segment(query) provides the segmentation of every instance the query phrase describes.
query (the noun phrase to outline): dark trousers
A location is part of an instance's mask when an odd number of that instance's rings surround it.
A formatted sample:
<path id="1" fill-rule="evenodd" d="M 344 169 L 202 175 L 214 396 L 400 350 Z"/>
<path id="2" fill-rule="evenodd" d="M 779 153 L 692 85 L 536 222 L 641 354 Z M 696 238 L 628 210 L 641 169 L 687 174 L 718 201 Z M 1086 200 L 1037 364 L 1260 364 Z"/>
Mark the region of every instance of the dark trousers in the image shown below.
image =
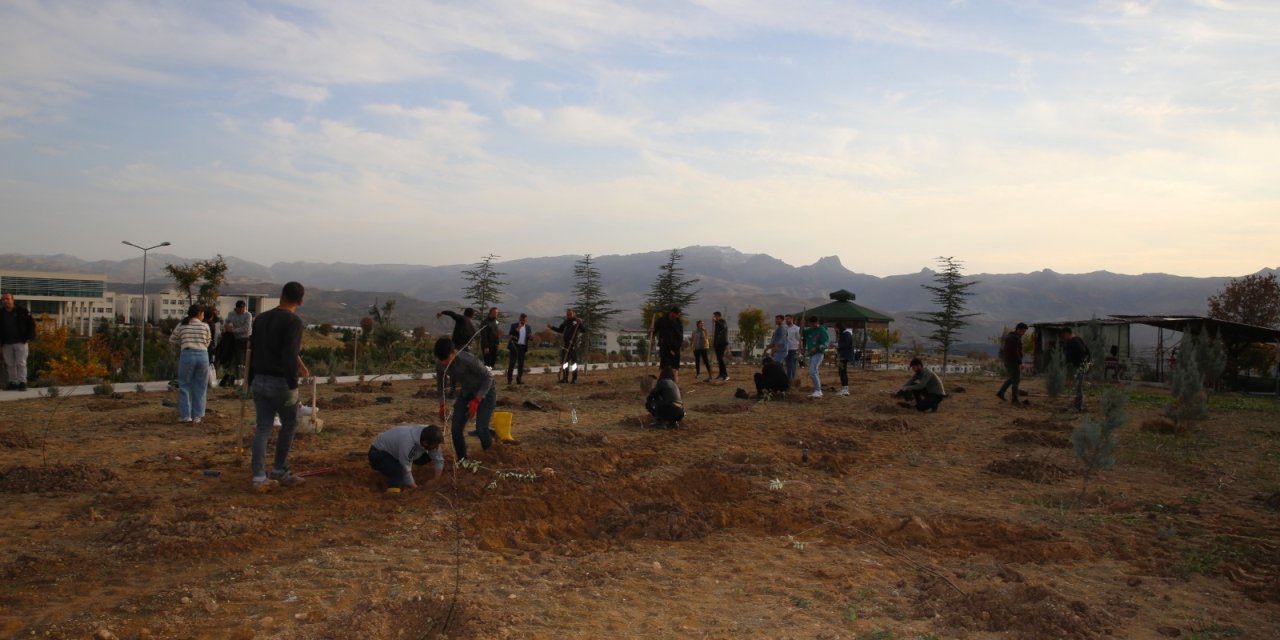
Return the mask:
<path id="1" fill-rule="evenodd" d="M 683 408 L 674 404 L 664 404 L 655 406 L 650 412 L 656 419 L 672 423 L 681 421 L 685 417 L 685 412 Z"/>
<path id="2" fill-rule="evenodd" d="M 725 357 L 727 346 L 727 344 L 719 344 L 714 346 L 715 353 L 718 369 L 718 375 L 722 378 L 728 378 Z"/>
<path id="3" fill-rule="evenodd" d="M 1012 396 L 1011 401 L 1016 404 L 1021 404 L 1019 388 L 1021 375 L 1021 366 L 1010 363 L 1006 363 L 1005 366 L 1009 373 L 1008 377 L 1000 388 L 997 394 L 1003 397 L 1006 390 L 1012 388 Z"/>
<path id="4" fill-rule="evenodd" d="M 678 369 L 680 365 L 680 347 L 674 347 L 660 346 L 659 354 L 660 358 L 659 367 L 669 367 L 673 369 Z"/>
<path id="5" fill-rule="evenodd" d="M 369 466 L 387 478 L 390 487 L 397 488 L 404 486 L 405 477 L 405 469 L 393 455 L 383 450 L 371 446 L 368 453 Z"/>
<path id="6" fill-rule="evenodd" d="M 897 395 L 914 402 L 916 410 L 922 412 L 931 411 L 936 412 L 945 395 L 932 394 L 916 390 L 918 391 L 899 391 Z"/>
<path id="7" fill-rule="evenodd" d="M 705 349 L 697 349 L 693 351 L 695 364 L 695 375 L 700 375 L 701 365 L 705 363 L 705 367 L 709 377 L 711 373 L 711 365 L 708 356 L 708 351 Z"/>
<path id="8" fill-rule="evenodd" d="M 528 347 L 527 345 L 522 345 L 514 344 L 510 346 L 507 371 L 506 374 L 508 384 L 512 383 L 513 371 L 514 371 L 516 381 L 521 383 L 525 367 L 525 359 Z"/>
<path id="9" fill-rule="evenodd" d="M 482 344 L 481 348 L 482 352 L 482 360 L 485 365 L 491 369 L 495 367 L 498 355 L 498 347 L 496 344 L 488 345 Z"/>
<path id="10" fill-rule="evenodd" d="M 560 382 L 575 382 L 578 375 L 578 357 L 575 349 L 564 350 L 563 357 L 561 365 Z"/>
<path id="11" fill-rule="evenodd" d="M 756 373 L 753 375 L 757 394 L 760 395 L 767 391 L 772 392 L 785 392 L 788 388 L 784 382 L 782 386 L 767 386 L 767 382 L 763 373 Z"/>
<path id="12" fill-rule="evenodd" d="M 459 394 L 454 403 L 451 425 L 451 435 L 456 457 L 460 460 L 467 457 L 467 446 L 465 438 L 465 428 L 469 419 L 467 406 L 470 398 Z M 491 385 L 489 391 L 480 401 L 476 416 L 477 433 L 483 450 L 487 450 L 493 445 L 493 433 L 490 428 L 490 421 L 496 406 L 496 387 Z"/>
<path id="13" fill-rule="evenodd" d="M 838 367 L 838 374 L 841 387 L 848 387 L 848 370 L 849 360 L 841 357 L 837 359 Z"/>

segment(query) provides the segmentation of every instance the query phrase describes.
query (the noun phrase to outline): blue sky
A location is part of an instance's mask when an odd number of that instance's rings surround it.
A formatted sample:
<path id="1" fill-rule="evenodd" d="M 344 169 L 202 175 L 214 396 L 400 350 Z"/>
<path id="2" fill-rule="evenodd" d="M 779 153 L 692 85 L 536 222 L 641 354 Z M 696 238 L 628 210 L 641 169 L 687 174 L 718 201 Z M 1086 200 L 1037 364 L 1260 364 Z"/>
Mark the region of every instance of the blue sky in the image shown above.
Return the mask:
<path id="1" fill-rule="evenodd" d="M 912 2 L 706 0 L 701 2 L 425 1 L 44 2 L 8 0 L 0 5 L 0 251 L 118 259 L 135 255 L 118 241 L 173 242 L 173 253 L 197 259 L 220 253 L 258 261 L 461 264 L 495 253 L 502 260 L 533 256 L 630 253 L 701 244 L 769 254 L 798 266 L 834 254 L 855 271 L 883 275 L 916 271 L 941 255 L 958 257 L 970 272 L 1056 271 L 1241 275 L 1280 263 L 1280 4 L 1269 0 Z"/>

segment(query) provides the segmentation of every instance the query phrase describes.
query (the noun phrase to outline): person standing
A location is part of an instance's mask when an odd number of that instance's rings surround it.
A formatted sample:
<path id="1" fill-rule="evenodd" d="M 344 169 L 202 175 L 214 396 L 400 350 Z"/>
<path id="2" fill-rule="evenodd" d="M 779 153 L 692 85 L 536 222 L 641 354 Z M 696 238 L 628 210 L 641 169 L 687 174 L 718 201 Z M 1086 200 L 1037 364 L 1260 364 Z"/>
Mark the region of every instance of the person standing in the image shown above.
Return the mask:
<path id="1" fill-rule="evenodd" d="M 660 367 L 668 367 L 679 370 L 681 357 L 680 353 L 683 340 L 683 324 L 681 320 L 681 309 L 673 306 L 666 314 L 658 318 L 654 325 L 654 335 L 659 348 Z"/>
<path id="2" fill-rule="evenodd" d="M 720 381 L 728 381 L 726 362 L 725 358 L 728 345 L 728 329 L 727 322 L 719 311 L 713 312 L 713 338 L 712 342 L 717 362 L 719 377 Z"/>
<path id="3" fill-rule="evenodd" d="M 488 311 L 485 319 L 481 321 L 479 329 L 482 356 L 484 364 L 492 370 L 496 365 L 500 335 L 498 312 L 497 307 L 491 307 Z"/>
<path id="4" fill-rule="evenodd" d="M 849 396 L 848 379 L 848 365 L 854 358 L 854 338 L 852 328 L 846 326 L 841 322 L 837 322 L 835 326 L 837 334 L 837 355 L 838 373 L 841 387 L 837 394 L 839 396 Z"/>
<path id="5" fill-rule="evenodd" d="M 525 368 L 525 360 L 532 333 L 527 323 L 527 314 L 521 313 L 517 322 L 512 324 L 508 333 L 509 337 L 508 348 L 509 355 L 506 376 L 508 384 L 512 384 L 513 372 L 514 371 L 516 384 L 523 384 L 522 378 Z"/>
<path id="6" fill-rule="evenodd" d="M 562 346 L 561 369 L 558 383 L 576 383 L 578 372 L 578 348 L 587 329 L 585 323 L 577 318 L 574 309 L 570 308 L 565 311 L 565 318 L 558 327 L 547 324 L 548 329 L 561 335 L 562 339 Z"/>
<path id="7" fill-rule="evenodd" d="M 208 389 L 209 367 L 208 351 L 211 340 L 211 334 L 208 324 L 204 323 L 205 307 L 194 303 L 189 309 L 186 318 L 170 333 L 170 343 L 179 347 L 178 380 L 178 395 L 179 423 L 201 422 L 206 410 L 206 401 Z"/>
<path id="8" fill-rule="evenodd" d="M 490 428 L 490 421 L 496 405 L 496 387 L 491 372 L 471 353 L 457 350 L 449 338 L 439 338 L 432 349 L 437 359 L 437 388 L 440 394 L 439 414 L 442 419 L 445 413 L 443 386 L 446 375 L 458 385 L 458 392 L 455 398 L 451 423 L 451 437 L 458 462 L 467 458 L 467 446 L 465 438 L 466 422 L 472 417 L 476 418 L 477 433 L 483 450 L 488 450 L 493 444 L 493 433 Z"/>
<path id="9" fill-rule="evenodd" d="M 802 343 L 802 333 L 801 329 L 792 315 L 786 315 L 784 319 L 786 357 L 785 364 L 789 380 L 794 381 L 797 368 L 797 364 Z"/>
<path id="10" fill-rule="evenodd" d="M 23 391 L 27 389 L 28 370 L 27 372 L 28 344 L 36 336 L 36 327 L 34 319 L 25 307 L 16 306 L 12 292 L 4 292 L 0 297 L 0 351 L 3 355 L 3 360 L 6 365 L 7 381 L 6 390 Z"/>
<path id="11" fill-rule="evenodd" d="M 1072 328 L 1068 327 L 1063 329 L 1062 335 L 1064 342 L 1063 346 L 1065 362 L 1068 368 L 1068 377 L 1073 380 L 1074 396 L 1071 408 L 1077 411 L 1083 411 L 1083 393 L 1084 379 L 1087 372 L 1086 364 L 1091 360 L 1091 353 L 1081 336 L 1075 336 Z"/>
<path id="12" fill-rule="evenodd" d="M 251 342 L 254 316 L 248 311 L 245 300 L 238 300 L 235 305 L 233 312 L 229 314 L 225 320 L 225 326 L 233 333 L 235 340 L 235 349 L 233 359 L 225 364 L 228 368 L 226 375 L 232 376 L 232 387 L 235 379 L 241 377 L 239 368 L 244 362 L 245 354 Z"/>
<path id="13" fill-rule="evenodd" d="M 711 367 L 708 355 L 711 343 L 710 338 L 706 330 L 702 320 L 697 320 L 690 338 L 690 344 L 693 351 L 695 364 L 695 378 L 700 375 L 700 370 L 704 362 L 707 370 L 707 381 L 711 380 Z"/>
<path id="14" fill-rule="evenodd" d="M 303 303 L 305 289 L 299 282 L 288 282 L 282 289 L 278 306 L 259 315 L 253 322 L 250 357 L 247 369 L 247 385 L 251 389 L 256 415 L 256 428 L 252 444 L 252 487 L 261 493 L 277 486 L 295 486 L 303 483 L 304 479 L 291 473 L 287 460 L 297 425 L 298 377 L 311 377 L 300 357 L 300 353 L 304 324 L 295 312 Z M 277 438 L 273 465 L 269 475 L 265 465 L 266 448 L 277 416 L 281 425 Z"/>
<path id="15" fill-rule="evenodd" d="M 209 305 L 205 307 L 204 320 L 210 331 L 210 340 L 207 352 L 209 363 L 209 377 L 211 381 L 217 378 L 216 372 L 217 366 L 222 364 L 217 358 L 218 348 L 217 348 L 220 337 L 223 324 L 216 305 Z"/>
<path id="16" fill-rule="evenodd" d="M 823 397 L 822 387 L 820 379 L 820 367 L 824 359 L 826 350 L 830 340 L 827 329 L 821 325 L 819 318 L 811 315 L 808 319 L 808 326 L 804 331 L 803 336 L 809 376 L 814 390 L 810 397 L 815 399 Z"/>
<path id="17" fill-rule="evenodd" d="M 1000 353 L 1003 362 L 1009 376 L 1003 383 L 996 395 L 1002 401 L 1006 400 L 1005 391 L 1012 388 L 1012 402 L 1014 406 L 1022 406 L 1019 387 L 1021 376 L 1021 368 L 1023 357 L 1022 339 L 1029 327 L 1025 323 L 1019 322 L 1013 330 L 1005 336 Z"/>
<path id="18" fill-rule="evenodd" d="M 786 357 L 786 329 L 783 315 L 775 315 L 775 329 L 771 336 L 769 344 L 765 350 L 779 363 L 785 363 Z"/>

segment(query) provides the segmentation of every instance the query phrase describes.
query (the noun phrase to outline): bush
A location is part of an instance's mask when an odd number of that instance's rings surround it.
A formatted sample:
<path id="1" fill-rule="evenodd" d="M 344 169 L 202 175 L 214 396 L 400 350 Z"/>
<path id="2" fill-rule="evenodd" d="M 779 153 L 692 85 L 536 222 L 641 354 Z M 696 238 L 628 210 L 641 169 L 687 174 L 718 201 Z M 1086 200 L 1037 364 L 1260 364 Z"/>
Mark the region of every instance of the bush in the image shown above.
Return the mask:
<path id="1" fill-rule="evenodd" d="M 1116 443 L 1113 436 L 1114 432 L 1126 422 L 1125 406 L 1127 402 L 1127 393 L 1114 386 L 1109 386 L 1102 395 L 1101 404 L 1104 418 L 1100 424 L 1087 416 L 1073 430 L 1071 439 L 1075 453 L 1084 466 L 1081 494 L 1083 500 L 1089 479 L 1097 470 L 1114 465 Z"/>

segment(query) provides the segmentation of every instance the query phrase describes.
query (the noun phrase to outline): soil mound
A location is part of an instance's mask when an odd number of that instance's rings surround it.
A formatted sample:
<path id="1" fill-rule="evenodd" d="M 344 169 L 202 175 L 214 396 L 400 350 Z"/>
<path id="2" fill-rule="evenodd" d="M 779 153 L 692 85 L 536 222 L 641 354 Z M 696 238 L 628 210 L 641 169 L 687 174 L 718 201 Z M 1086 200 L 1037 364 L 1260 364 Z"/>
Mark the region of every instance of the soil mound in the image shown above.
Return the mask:
<path id="1" fill-rule="evenodd" d="M 354 606 L 352 613 L 326 619 L 322 627 L 313 629 L 304 627 L 295 631 L 295 637 L 305 640 L 336 638 L 409 638 L 428 640 L 451 638 L 481 637 L 487 635 L 483 631 L 493 631 L 493 620 L 485 620 L 472 608 L 461 602 L 454 603 L 446 593 L 429 593 L 394 601 L 376 601 L 370 598 L 364 598 Z"/>
<path id="2" fill-rule="evenodd" d="M 112 470 L 79 463 L 66 465 L 62 464 L 31 467 L 24 466 L 10 467 L 0 471 L 0 493 L 74 492 L 91 490 L 118 477 Z"/>
<path id="3" fill-rule="evenodd" d="M 1014 444 L 1031 444 L 1041 446 L 1056 448 L 1067 448 L 1071 447 L 1071 442 L 1065 437 L 1058 435 L 1041 431 L 1029 431 L 1023 430 L 1013 432 L 1005 435 L 1002 439 L 1005 443 Z"/>
<path id="4" fill-rule="evenodd" d="M 262 530 L 261 524 L 267 517 L 257 509 L 239 509 L 223 512 L 195 508 L 181 511 L 140 513 L 126 517 L 101 536 L 100 541 L 110 544 L 113 552 L 128 558 L 162 557 L 169 558 L 194 557 L 211 557 L 222 551 L 248 549 L 250 542 L 248 538 Z"/>
<path id="5" fill-rule="evenodd" d="M 1007 460 L 991 462 L 986 468 L 989 472 L 1043 484 L 1051 484 L 1073 475 L 1071 471 L 1062 468 L 1050 463 L 1023 458 L 1015 458 Z"/>
<path id="6" fill-rule="evenodd" d="M 326 404 L 326 408 L 334 410 L 360 408 L 374 404 L 374 400 L 366 397 L 359 396 L 355 396 L 348 394 L 342 394 L 330 399 Z"/>
<path id="7" fill-rule="evenodd" d="M 1170 419 L 1165 417 L 1156 417 L 1144 421 L 1141 425 L 1141 430 L 1148 432 L 1162 434 L 1181 434 L 1186 433 L 1187 429 L 1183 426 L 1179 426 Z"/>
<path id="8" fill-rule="evenodd" d="M 952 589 L 943 581 L 933 576 L 921 578 L 920 592 L 916 602 L 916 615 L 923 618 L 938 618 L 948 627 L 959 630 L 1004 633 L 1022 640 L 1087 640 L 1112 636 L 1113 616 L 1106 611 L 1093 609 L 1081 602 L 1071 600 L 1043 586 L 1019 582 L 997 585 L 986 590 L 964 596 Z"/>
<path id="9" fill-rule="evenodd" d="M 1048 420 L 1019 417 L 1011 420 L 1011 425 L 1023 429 L 1032 430 L 1055 431 L 1063 432 L 1068 431 L 1072 428 L 1070 424 Z"/>
<path id="10" fill-rule="evenodd" d="M 20 448 L 32 448 L 35 446 L 33 438 L 27 433 L 23 431 L 0 430 L 0 447 L 17 449 Z"/>
<path id="11" fill-rule="evenodd" d="M 697 412 L 700 413 L 715 415 L 728 415 L 744 413 L 750 410 L 752 406 L 751 404 L 713 404 L 695 408 Z"/>

